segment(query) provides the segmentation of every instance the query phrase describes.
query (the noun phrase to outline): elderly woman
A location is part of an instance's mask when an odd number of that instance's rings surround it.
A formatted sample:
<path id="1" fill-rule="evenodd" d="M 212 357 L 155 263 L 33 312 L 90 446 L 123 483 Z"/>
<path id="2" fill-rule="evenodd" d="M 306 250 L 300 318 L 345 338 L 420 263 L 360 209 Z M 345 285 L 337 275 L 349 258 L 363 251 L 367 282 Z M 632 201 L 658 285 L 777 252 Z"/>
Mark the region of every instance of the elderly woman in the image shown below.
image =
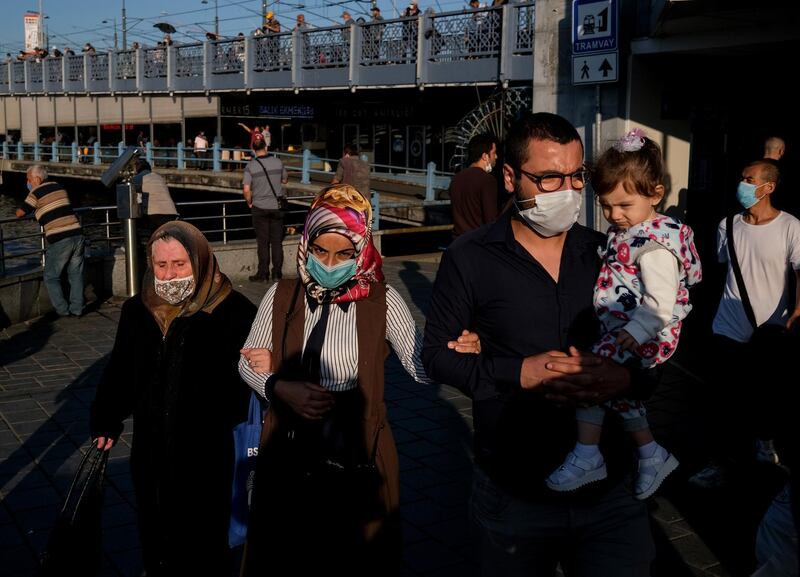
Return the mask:
<path id="1" fill-rule="evenodd" d="M 230 575 L 231 561 L 228 541 L 233 463 L 233 426 L 246 419 L 250 390 L 239 378 L 237 367 L 240 347 L 254 318 L 255 306 L 232 288 L 229 279 L 221 272 L 209 245 L 200 231 L 186 222 L 174 221 L 157 228 L 148 245 L 151 264 L 144 277 L 142 293 L 124 302 L 114 347 L 91 409 L 91 430 L 98 447 L 108 449 L 117 442 L 126 418 L 133 414 L 134 430 L 131 453 L 131 470 L 135 491 L 144 565 L 148 577 L 167 575 Z"/>
<path id="2" fill-rule="evenodd" d="M 383 282 L 380 256 L 371 241 L 371 207 L 353 186 L 340 184 L 326 189 L 314 201 L 307 218 L 297 257 L 299 280 L 281 280 L 265 294 L 238 365 L 243 379 L 270 402 L 257 466 L 244 574 L 264 575 L 270 567 L 291 566 L 296 575 L 332 573 L 390 575 L 397 571 L 400 557 L 399 486 L 398 458 L 384 403 L 384 362 L 391 344 L 406 371 L 418 382 L 428 382 L 420 361 L 421 338 L 406 304 L 395 290 Z"/>

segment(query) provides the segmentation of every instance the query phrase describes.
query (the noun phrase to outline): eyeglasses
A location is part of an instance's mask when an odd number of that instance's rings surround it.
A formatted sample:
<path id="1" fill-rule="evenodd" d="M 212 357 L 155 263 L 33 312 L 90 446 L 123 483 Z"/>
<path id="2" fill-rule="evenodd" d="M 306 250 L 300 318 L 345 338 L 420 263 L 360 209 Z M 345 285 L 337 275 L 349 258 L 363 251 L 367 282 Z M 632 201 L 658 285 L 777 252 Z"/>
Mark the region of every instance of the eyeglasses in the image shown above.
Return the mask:
<path id="1" fill-rule="evenodd" d="M 566 177 L 570 179 L 571 187 L 576 190 L 582 190 L 589 180 L 589 172 L 585 167 L 571 174 L 566 174 L 555 172 L 537 175 L 518 168 L 517 170 L 535 184 L 540 192 L 555 192 L 563 187 Z"/>

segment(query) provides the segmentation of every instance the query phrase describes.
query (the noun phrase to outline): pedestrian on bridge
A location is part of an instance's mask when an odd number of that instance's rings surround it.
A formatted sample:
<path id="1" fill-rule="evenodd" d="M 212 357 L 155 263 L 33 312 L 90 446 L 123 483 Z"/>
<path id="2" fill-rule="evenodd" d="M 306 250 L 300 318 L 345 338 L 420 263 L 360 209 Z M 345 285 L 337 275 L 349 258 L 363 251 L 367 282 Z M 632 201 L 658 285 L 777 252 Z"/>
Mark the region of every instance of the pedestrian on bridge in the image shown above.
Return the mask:
<path id="1" fill-rule="evenodd" d="M 36 164 L 27 169 L 27 185 L 29 192 L 24 202 L 25 208 L 16 209 L 16 217 L 21 218 L 33 212 L 37 220 L 44 230 L 48 245 L 45 254 L 44 283 L 56 313 L 61 316 L 82 316 L 84 304 L 84 280 L 83 275 L 84 265 L 85 243 L 82 228 L 73 210 L 68 194 L 62 186 L 49 180 L 47 170 L 44 166 Z M 69 300 L 65 298 L 61 283 L 61 275 L 66 267 L 70 287 Z"/>

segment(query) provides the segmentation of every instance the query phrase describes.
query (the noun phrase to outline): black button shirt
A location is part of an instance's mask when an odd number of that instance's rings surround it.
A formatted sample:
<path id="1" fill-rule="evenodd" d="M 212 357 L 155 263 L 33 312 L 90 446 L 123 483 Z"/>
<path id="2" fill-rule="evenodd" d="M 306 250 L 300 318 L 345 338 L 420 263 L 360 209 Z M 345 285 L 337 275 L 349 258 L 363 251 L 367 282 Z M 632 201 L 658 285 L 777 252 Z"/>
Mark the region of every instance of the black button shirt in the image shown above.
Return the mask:
<path id="1" fill-rule="evenodd" d="M 576 433 L 573 408 L 560 408 L 537 392 L 523 390 L 519 384 L 523 358 L 554 349 L 566 351 L 570 344 L 587 351 L 599 336 L 599 325 L 592 304 L 593 289 L 600 269 L 598 249 L 605 240 L 604 235 L 577 224 L 567 233 L 557 282 L 514 238 L 511 222 L 513 213 L 508 212 L 497 221 L 460 237 L 443 255 L 435 284 L 426 326 L 423 359 L 429 377 L 456 387 L 473 399 L 476 462 L 497 482 L 513 492 L 523 494 L 547 494 L 543 480 L 561 463 L 575 443 Z M 483 350 L 480 355 L 460 354 L 445 346 L 466 328 L 478 332 Z M 604 449 L 607 462 L 612 460 Z"/>

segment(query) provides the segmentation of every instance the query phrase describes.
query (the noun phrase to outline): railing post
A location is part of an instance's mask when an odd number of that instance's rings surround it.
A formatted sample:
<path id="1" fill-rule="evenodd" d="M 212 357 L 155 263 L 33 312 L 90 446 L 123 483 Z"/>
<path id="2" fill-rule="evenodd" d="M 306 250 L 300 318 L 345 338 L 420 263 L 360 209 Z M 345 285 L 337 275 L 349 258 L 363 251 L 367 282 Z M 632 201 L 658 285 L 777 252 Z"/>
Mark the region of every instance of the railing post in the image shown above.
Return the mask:
<path id="1" fill-rule="evenodd" d="M 24 160 L 24 148 L 23 144 L 20 140 L 17 144 L 17 160 Z"/>
<path id="2" fill-rule="evenodd" d="M 227 204 L 223 202 L 222 207 L 222 216 L 223 240 L 223 244 L 227 244 Z"/>
<path id="3" fill-rule="evenodd" d="M 145 157 L 148 163 L 152 166 L 154 166 L 153 157 L 152 143 L 148 141 L 145 145 Z"/>
<path id="4" fill-rule="evenodd" d="M 427 164 L 426 185 L 426 201 L 431 201 L 435 200 L 434 182 L 435 176 L 436 164 L 432 161 Z"/>
<path id="5" fill-rule="evenodd" d="M 141 92 L 144 87 L 144 64 L 145 56 L 144 51 L 140 46 L 135 52 L 135 64 L 136 82 L 137 90 Z"/>
<path id="6" fill-rule="evenodd" d="M 93 164 L 96 165 L 100 165 L 101 163 L 101 154 L 100 143 L 96 141 L 93 146 Z"/>
<path id="7" fill-rule="evenodd" d="M 417 40 L 416 71 L 416 81 L 418 86 L 422 87 L 428 82 L 428 77 L 430 46 L 433 41 L 434 35 L 429 39 L 425 39 L 425 31 L 432 28 L 434 25 L 433 19 L 426 13 L 418 16 Z"/>
<path id="8" fill-rule="evenodd" d="M 9 146 L 7 141 L 3 141 L 2 146 L 2 153 L 3 159 L 9 159 Z"/>
<path id="9" fill-rule="evenodd" d="M 256 60 L 255 56 L 256 52 L 255 39 L 249 35 L 245 38 L 244 53 L 243 86 L 246 88 L 252 88 L 253 82 L 253 71 L 256 65 Z M 274 38 L 275 42 L 279 42 L 279 38 Z M 267 40 L 269 43 L 271 40 Z"/>
<path id="10" fill-rule="evenodd" d="M 180 170 L 184 170 L 186 167 L 185 162 L 184 149 L 184 145 L 182 141 L 177 144 L 177 168 Z"/>
<path id="11" fill-rule="evenodd" d="M 309 149 L 304 149 L 302 158 L 303 158 L 301 177 L 301 184 L 310 184 L 310 171 L 311 153 Z"/>
<path id="12" fill-rule="evenodd" d="M 59 162 L 58 148 L 58 144 L 54 139 L 51 145 L 51 162 Z"/>
<path id="13" fill-rule="evenodd" d="M 5 260 L 4 247 L 3 230 L 1 225 L 0 228 L 0 276 L 5 275 Z M 5 145 L 4 148 L 8 148 Z"/>
<path id="14" fill-rule="evenodd" d="M 372 191 L 371 198 L 373 217 L 373 221 L 372 225 L 373 231 L 379 230 L 380 218 L 380 191 Z"/>
<path id="15" fill-rule="evenodd" d="M 517 42 L 518 24 L 519 17 L 514 18 L 519 12 L 519 7 L 507 5 L 501 6 L 501 12 L 492 14 L 495 18 L 491 21 L 500 22 L 501 40 L 499 57 L 500 63 L 498 79 L 501 83 L 505 82 L 504 89 L 512 73 L 512 65 L 513 57 Z"/>
<path id="16" fill-rule="evenodd" d="M 213 161 L 212 168 L 214 172 L 221 172 L 221 149 L 219 141 L 215 141 L 212 146 L 212 157 Z"/>
<path id="17" fill-rule="evenodd" d="M 118 142 L 118 155 L 122 155 L 125 149 L 125 144 L 123 141 L 119 141 L 121 142 Z"/>
<path id="18" fill-rule="evenodd" d="M 117 67 L 117 52 L 113 50 L 108 50 L 108 75 L 109 89 L 112 94 L 116 91 L 117 87 L 116 69 Z"/>
<path id="19" fill-rule="evenodd" d="M 41 155 L 40 144 L 37 140 L 35 143 L 34 141 L 34 161 L 39 162 L 41 159 Z M 27 65 L 27 60 L 26 63 Z"/>
<path id="20" fill-rule="evenodd" d="M 208 40 L 203 43 L 203 85 L 206 91 L 207 90 L 211 89 L 213 65 L 214 59 L 214 53 L 217 48 L 217 45 Z"/>
<path id="21" fill-rule="evenodd" d="M 78 147 L 78 143 L 74 141 L 74 142 L 71 143 L 71 163 L 74 164 L 78 164 L 79 160 Z"/>
<path id="22" fill-rule="evenodd" d="M 349 47 L 349 85 L 353 91 L 359 83 L 359 75 L 361 56 L 361 44 L 362 33 L 364 29 L 361 25 L 358 25 L 351 20 L 350 28 L 348 37 Z"/>
<path id="23" fill-rule="evenodd" d="M 292 87 L 296 88 L 301 84 L 302 80 L 301 76 L 303 59 L 305 58 L 304 53 L 305 45 L 305 37 L 300 28 L 296 28 L 292 34 L 292 60 L 291 75 Z"/>
<path id="24" fill-rule="evenodd" d="M 177 68 L 177 52 L 176 48 L 170 45 L 166 45 L 167 80 L 167 89 L 171 91 L 174 90 L 176 80 Z"/>

